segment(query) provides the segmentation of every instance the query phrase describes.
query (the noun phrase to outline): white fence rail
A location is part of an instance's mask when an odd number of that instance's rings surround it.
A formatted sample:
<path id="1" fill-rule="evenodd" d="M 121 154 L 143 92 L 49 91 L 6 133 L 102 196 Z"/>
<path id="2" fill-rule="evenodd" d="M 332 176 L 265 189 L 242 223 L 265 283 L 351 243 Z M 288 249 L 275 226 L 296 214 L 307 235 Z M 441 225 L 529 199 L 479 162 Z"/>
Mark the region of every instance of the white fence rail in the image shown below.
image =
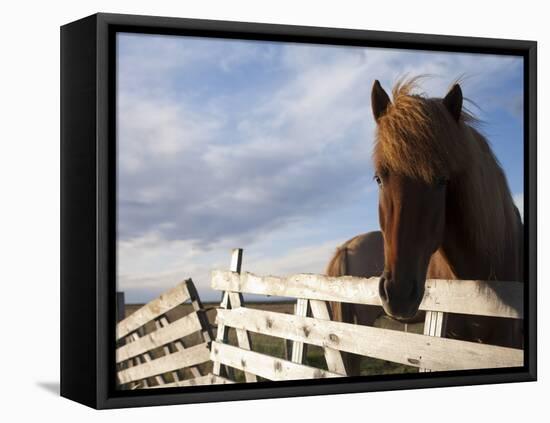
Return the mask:
<path id="1" fill-rule="evenodd" d="M 249 273 L 240 274 L 236 272 L 222 271 L 213 271 L 211 287 L 218 290 L 270 296 L 277 296 L 301 298 L 315 300 L 341 302 L 371 305 L 381 305 L 378 293 L 378 278 L 361 278 L 349 276 L 334 277 L 312 274 L 302 274 L 285 277 L 267 276 L 259 276 Z M 518 282 L 459 280 L 432 280 L 426 281 L 424 298 L 420 306 L 421 310 L 510 318 L 523 318 L 523 284 Z"/>
<path id="2" fill-rule="evenodd" d="M 241 272 L 242 250 L 236 248 L 233 252 L 230 271 L 213 271 L 211 286 L 224 294 L 216 315 L 217 331 L 215 340 L 198 294 L 191 280 L 183 282 L 138 310 L 118 323 L 116 356 L 118 382 L 122 389 L 148 388 L 230 383 L 237 381 L 236 370 L 242 372 L 244 381 L 255 382 L 261 379 L 280 380 L 338 377 L 347 376 L 342 352 L 350 353 L 415 367 L 422 371 L 442 371 L 523 366 L 524 350 L 444 338 L 446 315 L 452 313 L 512 319 L 523 319 L 523 284 L 515 282 L 449 280 L 428 280 L 420 309 L 426 311 L 424 334 L 419 334 L 332 321 L 329 302 L 381 305 L 378 294 L 378 278 L 336 277 L 308 274 L 300 274 L 287 277 L 261 276 Z M 242 294 L 251 294 L 291 298 L 296 300 L 293 314 L 245 307 Z M 258 335 L 281 339 L 291 346 L 284 358 L 267 354 Z M 323 349 L 325 366 L 306 364 L 307 346 Z M 192 305 L 192 311 L 175 319 L 170 312 L 186 303 Z M 230 330 L 236 331 L 231 339 Z M 194 336 L 195 342 L 188 342 Z"/>
<path id="3" fill-rule="evenodd" d="M 145 305 L 117 324 L 117 347 L 116 356 L 118 384 L 123 389 L 183 386 L 203 384 L 226 383 L 231 381 L 201 371 L 201 366 L 210 362 L 210 342 L 212 338 L 210 326 L 207 321 L 206 316 L 193 282 L 189 279 L 183 282 L 154 300 Z M 172 320 L 170 313 L 186 303 L 190 304 L 192 311 L 181 317 Z M 194 341 L 190 342 L 187 338 L 194 335 Z"/>
<path id="4" fill-rule="evenodd" d="M 440 371 L 523 366 L 523 350 L 479 343 L 443 338 L 446 313 L 455 313 L 516 319 L 523 319 L 523 284 L 515 282 L 448 280 L 427 280 L 425 296 L 419 308 L 427 312 L 424 334 L 409 333 L 367 326 L 331 321 L 328 301 L 372 305 L 381 305 L 378 294 L 378 278 L 337 277 L 309 274 L 292 275 L 288 277 L 260 276 L 236 271 L 213 271 L 211 284 L 213 288 L 225 292 L 224 301 L 217 315 L 218 327 L 236 329 L 239 334 L 239 346 L 227 345 L 227 337 L 219 334 L 212 347 L 211 358 L 214 362 L 214 373 L 219 375 L 224 365 L 229 375 L 232 368 L 246 372 L 246 381 L 256 380 L 256 376 L 273 380 L 347 376 L 340 352 L 346 352 L 416 367 L 423 371 Z M 295 315 L 244 307 L 241 294 L 250 294 L 296 298 Z M 294 345 L 291 361 L 256 352 L 250 342 L 250 332 L 292 341 Z M 304 364 L 303 348 L 306 344 L 323 348 L 327 368 L 314 368 Z M 313 316 L 307 316 L 308 305 Z M 239 299 L 234 304 L 232 298 Z"/>

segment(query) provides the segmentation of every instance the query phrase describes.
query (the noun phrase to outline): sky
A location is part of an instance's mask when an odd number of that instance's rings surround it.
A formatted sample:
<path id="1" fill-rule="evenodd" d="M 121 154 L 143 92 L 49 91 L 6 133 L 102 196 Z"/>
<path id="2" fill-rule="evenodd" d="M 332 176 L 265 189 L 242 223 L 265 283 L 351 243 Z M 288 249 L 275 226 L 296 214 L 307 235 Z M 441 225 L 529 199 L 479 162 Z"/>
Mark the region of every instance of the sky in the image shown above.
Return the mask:
<path id="1" fill-rule="evenodd" d="M 371 155 L 375 129 L 370 107 L 370 89 L 377 78 L 389 94 L 394 83 L 403 75 L 431 75 L 422 81 L 422 92 L 431 97 L 443 97 L 453 82 L 459 77 L 465 97 L 474 103 L 467 106 L 484 121 L 482 128 L 504 170 L 518 208 L 523 211 L 523 61 L 519 57 L 406 50 L 120 33 L 117 37 L 117 290 L 125 291 L 126 303 L 144 303 L 191 276 L 203 301 L 218 301 L 221 294 L 210 289 L 210 272 L 214 269 L 228 269 L 232 248 L 244 248 L 243 271 L 281 276 L 297 273 L 322 273 L 337 245 L 358 234 L 378 229 L 378 190 L 373 178 Z"/>

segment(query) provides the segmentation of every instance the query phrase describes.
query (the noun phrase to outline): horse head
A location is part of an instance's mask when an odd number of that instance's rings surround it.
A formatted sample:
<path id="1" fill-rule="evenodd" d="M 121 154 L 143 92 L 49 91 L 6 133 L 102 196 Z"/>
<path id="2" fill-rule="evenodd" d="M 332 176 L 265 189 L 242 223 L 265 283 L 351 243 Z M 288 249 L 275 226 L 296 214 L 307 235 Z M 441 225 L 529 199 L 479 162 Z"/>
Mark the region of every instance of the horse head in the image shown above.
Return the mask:
<path id="1" fill-rule="evenodd" d="M 462 121 L 462 94 L 460 86 L 456 83 L 443 99 L 431 99 L 409 94 L 412 82 L 394 88 L 394 104 L 379 83 L 375 81 L 372 91 L 372 109 L 377 125 L 377 131 L 374 155 L 375 179 L 379 187 L 379 219 L 384 239 L 385 265 L 379 284 L 379 293 L 383 307 L 388 315 L 401 320 L 413 318 L 417 313 L 424 294 L 427 271 L 431 257 L 442 245 L 444 240 L 448 189 L 463 154 L 454 144 L 461 141 Z"/>

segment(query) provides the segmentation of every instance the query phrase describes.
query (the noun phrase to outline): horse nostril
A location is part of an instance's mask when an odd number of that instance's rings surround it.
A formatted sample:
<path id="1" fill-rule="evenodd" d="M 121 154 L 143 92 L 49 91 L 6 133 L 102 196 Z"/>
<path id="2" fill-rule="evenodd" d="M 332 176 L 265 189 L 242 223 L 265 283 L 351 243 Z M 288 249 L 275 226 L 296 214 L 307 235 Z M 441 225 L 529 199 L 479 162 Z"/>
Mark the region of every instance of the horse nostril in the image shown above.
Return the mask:
<path id="1" fill-rule="evenodd" d="M 418 283 L 415 281 L 411 281 L 405 284 L 400 285 L 396 285 L 396 282 L 384 276 L 381 276 L 379 282 L 379 296 L 385 301 L 391 301 L 391 299 L 397 300 L 399 299 L 409 301 L 414 300 L 418 297 L 420 293 L 420 289 Z"/>
<path id="2" fill-rule="evenodd" d="M 390 316 L 399 320 L 413 318 L 418 311 L 419 303 L 424 294 L 424 288 L 422 284 L 419 284 L 417 279 L 413 279 L 397 280 L 393 279 L 387 275 L 382 275 L 379 280 L 379 296 L 385 312 Z"/>

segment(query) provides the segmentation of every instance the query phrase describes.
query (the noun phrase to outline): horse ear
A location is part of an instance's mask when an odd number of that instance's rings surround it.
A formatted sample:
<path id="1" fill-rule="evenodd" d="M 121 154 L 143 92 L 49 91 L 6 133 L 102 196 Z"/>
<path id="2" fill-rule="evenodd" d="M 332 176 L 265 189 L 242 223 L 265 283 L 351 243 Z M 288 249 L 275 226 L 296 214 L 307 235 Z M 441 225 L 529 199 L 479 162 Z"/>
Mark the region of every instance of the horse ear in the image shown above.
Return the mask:
<path id="1" fill-rule="evenodd" d="M 386 112 L 388 107 L 391 103 L 390 99 L 388 95 L 384 90 L 380 84 L 378 80 L 375 80 L 372 90 L 371 95 L 371 101 L 372 109 L 374 117 L 377 122 Z"/>
<path id="2" fill-rule="evenodd" d="M 443 100 L 443 102 L 447 109 L 451 114 L 457 123 L 460 118 L 462 110 L 463 98 L 462 92 L 461 88 L 459 84 L 454 84 Z"/>

